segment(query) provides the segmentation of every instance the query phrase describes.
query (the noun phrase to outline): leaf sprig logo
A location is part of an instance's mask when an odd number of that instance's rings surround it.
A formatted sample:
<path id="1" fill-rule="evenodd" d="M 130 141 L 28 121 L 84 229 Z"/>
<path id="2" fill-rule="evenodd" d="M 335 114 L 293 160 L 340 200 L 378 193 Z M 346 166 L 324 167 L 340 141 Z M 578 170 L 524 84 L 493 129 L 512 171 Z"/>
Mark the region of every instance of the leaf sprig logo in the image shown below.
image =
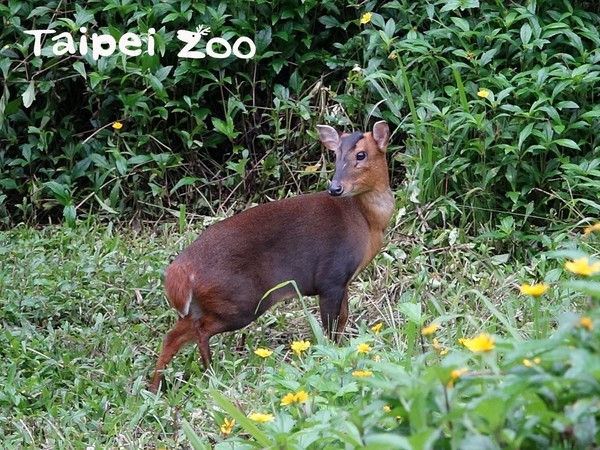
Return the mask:
<path id="1" fill-rule="evenodd" d="M 78 30 L 81 34 L 78 45 L 76 47 L 75 39 L 70 32 L 63 32 L 51 38 L 54 43 L 51 48 L 52 52 L 55 56 L 61 56 L 68 53 L 72 55 L 78 53 L 83 56 L 87 55 L 91 48 L 92 59 L 97 60 L 101 57 L 113 55 L 117 50 L 127 56 L 138 56 L 145 52 L 152 57 L 155 53 L 154 35 L 157 31 L 153 28 L 149 28 L 144 40 L 136 34 L 131 32 L 124 33 L 117 41 L 112 35 L 93 33 L 88 40 L 87 27 L 82 27 Z M 203 25 L 197 27 L 195 31 L 177 30 L 177 39 L 186 44 L 177 55 L 181 58 L 200 59 L 208 57 L 218 59 L 229 58 L 232 54 L 239 59 L 250 59 L 256 54 L 256 47 L 253 41 L 247 37 L 238 37 L 231 45 L 226 39 L 219 37 L 210 38 L 206 43 L 204 51 L 195 50 L 196 46 L 201 42 L 202 38 L 210 34 L 210 28 Z M 56 30 L 48 29 L 46 30 L 25 30 L 26 34 L 34 36 L 34 55 L 39 57 L 42 53 L 43 36 L 55 34 Z"/>

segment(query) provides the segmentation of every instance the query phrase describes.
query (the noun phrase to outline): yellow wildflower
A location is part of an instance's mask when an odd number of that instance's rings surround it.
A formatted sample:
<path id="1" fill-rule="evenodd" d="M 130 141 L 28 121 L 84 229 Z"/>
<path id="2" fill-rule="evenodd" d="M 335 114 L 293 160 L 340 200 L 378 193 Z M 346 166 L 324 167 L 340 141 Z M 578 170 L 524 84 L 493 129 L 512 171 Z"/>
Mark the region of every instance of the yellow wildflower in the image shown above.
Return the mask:
<path id="1" fill-rule="evenodd" d="M 224 423 L 220 426 L 220 430 L 223 435 L 226 436 L 230 434 L 233 430 L 233 428 L 235 424 L 235 419 L 230 419 L 224 418 Z"/>
<path id="2" fill-rule="evenodd" d="M 466 58 L 470 60 L 474 58 L 475 56 L 476 55 L 472 52 L 470 51 L 466 53 Z"/>
<path id="3" fill-rule="evenodd" d="M 248 416 L 251 420 L 259 422 L 264 423 L 271 421 L 274 419 L 274 415 L 269 413 L 253 413 Z"/>
<path id="4" fill-rule="evenodd" d="M 387 412 L 391 411 L 391 407 L 387 405 L 386 404 L 383 408 L 384 413 L 385 412 Z"/>
<path id="5" fill-rule="evenodd" d="M 352 375 L 356 377 L 368 377 L 372 376 L 373 372 L 369 370 L 357 370 L 352 372 Z"/>
<path id="6" fill-rule="evenodd" d="M 468 368 L 463 368 L 459 369 L 455 369 L 451 371 L 450 375 L 450 379 L 447 385 L 447 387 L 452 387 L 456 381 L 457 380 L 468 371 Z"/>
<path id="7" fill-rule="evenodd" d="M 593 329 L 593 322 L 591 318 L 586 316 L 584 317 L 582 317 L 579 323 L 579 325 L 585 328 L 589 331 L 591 332 Z"/>
<path id="8" fill-rule="evenodd" d="M 384 323 L 380 322 L 378 323 L 372 327 L 371 328 L 372 332 L 377 335 L 381 330 L 383 326 L 383 324 Z"/>
<path id="9" fill-rule="evenodd" d="M 357 346 L 357 352 L 367 354 L 365 353 L 369 353 L 371 350 L 372 349 L 370 345 L 366 343 L 362 343 Z"/>
<path id="10" fill-rule="evenodd" d="M 293 393 L 287 393 L 282 399 L 280 404 L 283 406 L 286 406 L 291 404 L 295 402 L 295 394 Z"/>
<path id="11" fill-rule="evenodd" d="M 491 92 L 489 90 L 482 88 L 477 92 L 477 96 L 478 96 L 482 98 L 487 99 L 489 96 Z"/>
<path id="12" fill-rule="evenodd" d="M 299 403 L 305 403 L 308 399 L 309 396 L 308 395 L 305 391 L 301 390 L 303 391 L 298 391 L 295 396 L 295 401 Z"/>
<path id="13" fill-rule="evenodd" d="M 591 226 L 586 227 L 584 230 L 584 235 L 588 235 L 595 231 L 600 231 L 600 222 L 597 223 Z"/>
<path id="14" fill-rule="evenodd" d="M 435 323 L 421 329 L 421 335 L 425 336 L 429 336 L 433 334 L 439 329 L 440 325 L 441 324 Z"/>
<path id="15" fill-rule="evenodd" d="M 116 121 L 112 123 L 112 128 L 116 130 L 120 130 L 123 126 L 122 122 Z"/>
<path id="16" fill-rule="evenodd" d="M 433 342 L 433 347 L 435 351 L 439 352 L 440 356 L 443 356 L 447 354 L 448 353 L 448 349 L 444 349 L 439 343 L 438 339 L 434 337 Z"/>
<path id="17" fill-rule="evenodd" d="M 293 341 L 291 345 L 291 348 L 297 356 L 299 356 L 310 347 L 310 342 L 308 341 Z"/>
<path id="18" fill-rule="evenodd" d="M 308 394 L 304 391 L 303 390 L 296 393 L 289 393 L 284 396 L 281 401 L 281 406 L 286 406 L 295 403 L 305 403 L 308 399 Z"/>
<path id="19" fill-rule="evenodd" d="M 588 276 L 600 272 L 600 262 L 590 264 L 588 256 L 570 261 L 565 262 L 565 268 L 571 272 L 580 275 Z"/>
<path id="20" fill-rule="evenodd" d="M 541 358 L 540 357 L 536 357 L 532 360 L 525 358 L 522 362 L 524 366 L 530 368 L 535 366 L 536 365 L 540 364 L 541 360 Z"/>
<path id="21" fill-rule="evenodd" d="M 495 348 L 494 343 L 494 338 L 486 333 L 482 333 L 475 338 L 469 339 L 464 338 L 459 340 L 459 342 L 473 352 L 487 352 L 492 350 Z"/>
<path id="22" fill-rule="evenodd" d="M 372 13 L 370 12 L 366 12 L 368 13 L 363 14 L 360 20 L 360 24 L 362 25 L 366 24 L 370 22 L 372 18 Z"/>
<path id="23" fill-rule="evenodd" d="M 272 355 L 273 351 L 270 350 L 265 348 L 259 348 L 254 351 L 254 352 L 256 355 L 262 358 L 267 358 Z"/>
<path id="24" fill-rule="evenodd" d="M 394 60 L 398 58 L 398 55 L 395 53 L 393 53 L 389 55 L 389 59 L 390 59 Z"/>
<path id="25" fill-rule="evenodd" d="M 535 297 L 543 295 L 549 288 L 549 285 L 545 283 L 532 284 L 534 285 L 526 284 L 521 284 L 520 289 L 521 294 L 526 295 L 530 295 Z"/>

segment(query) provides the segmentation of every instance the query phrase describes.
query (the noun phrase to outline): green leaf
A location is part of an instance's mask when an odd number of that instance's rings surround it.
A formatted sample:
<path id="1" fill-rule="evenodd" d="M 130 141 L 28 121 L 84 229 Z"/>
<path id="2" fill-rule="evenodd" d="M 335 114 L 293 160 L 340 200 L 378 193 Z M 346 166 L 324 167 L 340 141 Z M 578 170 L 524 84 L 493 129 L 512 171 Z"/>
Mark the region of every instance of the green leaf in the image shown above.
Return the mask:
<path id="1" fill-rule="evenodd" d="M 453 11 L 461 7 L 461 4 L 460 0 L 446 0 L 444 5 L 441 10 L 441 12 Z"/>
<path id="2" fill-rule="evenodd" d="M 279 74 L 282 68 L 286 62 L 286 60 L 282 59 L 276 59 L 271 62 L 271 66 L 275 72 L 275 73 Z"/>
<path id="3" fill-rule="evenodd" d="M 406 302 L 402 303 L 398 306 L 398 310 L 403 314 L 404 314 L 409 321 L 419 326 L 423 325 L 424 318 L 421 312 L 421 303 L 412 303 Z"/>
<path id="4" fill-rule="evenodd" d="M 518 144 L 518 148 L 521 149 L 522 148 L 525 141 L 531 134 L 534 126 L 534 123 L 530 123 L 524 128 L 523 128 L 519 134 Z"/>
<path id="5" fill-rule="evenodd" d="M 572 280 L 574 281 L 570 281 L 559 283 L 562 287 L 587 294 L 600 299 L 600 281 L 576 280 Z"/>
<path id="6" fill-rule="evenodd" d="M 187 420 L 182 419 L 182 427 L 185 434 L 190 444 L 194 450 L 209 450 L 210 448 L 209 444 L 203 444 L 200 438 L 193 429 Z"/>
<path id="7" fill-rule="evenodd" d="M 527 45 L 529 42 L 532 36 L 532 31 L 531 27 L 529 23 L 525 23 L 521 28 L 520 33 L 520 38 L 523 44 L 523 45 Z"/>
<path id="8" fill-rule="evenodd" d="M 76 210 L 74 205 L 71 204 L 69 205 L 64 206 L 63 211 L 63 216 L 67 222 L 71 226 L 75 225 L 76 219 L 77 213 L 76 215 Z"/>
<path id="9" fill-rule="evenodd" d="M 322 16 L 317 20 L 321 23 L 328 29 L 329 28 L 337 28 L 340 23 L 336 18 L 332 16 L 326 15 L 327 16 Z"/>
<path id="10" fill-rule="evenodd" d="M 490 61 L 492 61 L 498 50 L 498 49 L 494 48 L 492 49 L 487 51 L 482 54 L 479 60 L 480 65 L 483 66 L 487 65 Z"/>
<path id="11" fill-rule="evenodd" d="M 414 450 L 413 446 L 406 437 L 397 435 L 392 433 L 379 433 L 375 434 L 368 434 L 365 438 L 365 445 L 359 447 L 364 450 L 385 450 L 389 449 L 406 450 Z"/>
<path id="12" fill-rule="evenodd" d="M 201 178 L 195 177 L 184 177 L 178 181 L 174 187 L 170 190 L 170 194 L 172 194 L 177 191 L 180 187 L 190 185 L 192 185 L 201 180 Z"/>
<path id="13" fill-rule="evenodd" d="M 22 95 L 23 100 L 23 104 L 25 108 L 29 108 L 32 104 L 36 97 L 35 89 L 35 85 L 34 81 L 30 81 L 28 88 L 25 91 Z"/>
<path id="14" fill-rule="evenodd" d="M 157 79 L 162 82 L 163 81 L 167 78 L 173 66 L 166 66 L 159 68 L 154 74 Z"/>
<path id="15" fill-rule="evenodd" d="M 107 204 L 95 194 L 94 193 L 94 198 L 96 199 L 99 204 L 101 208 L 110 213 L 113 214 L 117 215 L 119 213 L 116 211 Z"/>
<path id="16" fill-rule="evenodd" d="M 249 434 L 264 448 L 271 448 L 274 444 L 266 433 L 261 430 L 245 415 L 219 392 L 213 388 L 209 388 L 209 391 L 212 397 L 219 406 L 226 412 Z"/>
<path id="17" fill-rule="evenodd" d="M 80 61 L 75 61 L 77 62 L 73 63 L 73 69 L 78 73 L 85 79 L 87 78 L 86 71 L 84 64 Z"/>
<path id="18" fill-rule="evenodd" d="M 565 147 L 573 149 L 580 150 L 579 146 L 576 142 L 571 139 L 558 139 L 553 141 L 554 144 Z"/>
<path id="19" fill-rule="evenodd" d="M 54 194 L 57 200 L 64 206 L 68 205 L 71 202 L 72 198 L 71 194 L 68 190 L 66 186 L 55 181 L 47 181 L 44 185 L 51 190 Z"/>
<path id="20" fill-rule="evenodd" d="M 470 30 L 470 26 L 468 21 L 465 19 L 457 17 L 451 17 L 452 22 L 458 27 L 461 31 L 466 32 Z"/>

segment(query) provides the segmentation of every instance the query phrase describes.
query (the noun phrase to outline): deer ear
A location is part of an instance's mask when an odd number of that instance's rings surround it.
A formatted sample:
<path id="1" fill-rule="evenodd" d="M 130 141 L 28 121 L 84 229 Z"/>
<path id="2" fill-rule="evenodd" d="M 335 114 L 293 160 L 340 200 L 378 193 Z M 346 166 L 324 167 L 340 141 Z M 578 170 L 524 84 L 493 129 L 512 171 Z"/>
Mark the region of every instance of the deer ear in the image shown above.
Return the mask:
<path id="1" fill-rule="evenodd" d="M 389 141 L 390 133 L 388 125 L 385 121 L 379 121 L 374 124 L 372 135 L 378 146 L 381 151 L 385 152 L 387 148 Z"/>
<path id="2" fill-rule="evenodd" d="M 319 135 L 320 140 L 325 147 L 331 150 L 335 151 L 339 148 L 340 144 L 340 136 L 338 132 L 332 127 L 327 125 L 317 125 L 317 128 Z"/>

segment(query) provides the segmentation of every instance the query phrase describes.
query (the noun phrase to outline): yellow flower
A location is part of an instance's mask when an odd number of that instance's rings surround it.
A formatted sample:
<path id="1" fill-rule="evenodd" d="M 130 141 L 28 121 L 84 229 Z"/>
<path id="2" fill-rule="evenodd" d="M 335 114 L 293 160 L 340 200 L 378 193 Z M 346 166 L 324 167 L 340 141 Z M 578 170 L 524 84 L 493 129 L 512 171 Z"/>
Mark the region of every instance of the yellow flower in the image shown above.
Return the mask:
<path id="1" fill-rule="evenodd" d="M 233 428 L 235 424 L 235 419 L 230 419 L 224 418 L 224 423 L 220 426 L 220 430 L 222 434 L 226 436 L 230 434 L 233 430 Z"/>
<path id="2" fill-rule="evenodd" d="M 391 411 L 391 407 L 387 405 L 386 404 L 383 408 L 384 413 L 385 412 L 387 412 Z"/>
<path id="3" fill-rule="evenodd" d="M 492 350 L 495 348 L 494 341 L 493 337 L 486 333 L 482 333 L 475 338 L 469 339 L 464 338 L 459 340 L 459 342 L 473 352 L 487 352 Z"/>
<path id="4" fill-rule="evenodd" d="M 253 413 L 248 416 L 251 420 L 259 422 L 264 423 L 271 421 L 274 419 L 274 415 L 269 413 L 266 414 L 262 413 Z"/>
<path id="5" fill-rule="evenodd" d="M 447 385 L 448 387 L 452 387 L 456 381 L 457 380 L 468 371 L 468 368 L 463 368 L 459 369 L 455 369 L 451 371 L 450 375 L 450 379 Z"/>
<path id="6" fill-rule="evenodd" d="M 535 366 L 536 365 L 540 364 L 541 360 L 541 358 L 540 357 L 536 357 L 532 360 L 525 358 L 522 362 L 524 366 L 530 368 Z"/>
<path id="7" fill-rule="evenodd" d="M 381 330 L 383 326 L 383 324 L 384 323 L 380 322 L 378 323 L 372 327 L 371 328 L 372 332 L 377 335 Z"/>
<path id="8" fill-rule="evenodd" d="M 366 24 L 370 22 L 372 17 L 372 13 L 370 12 L 366 12 L 368 13 L 363 14 L 360 20 L 360 24 L 362 25 Z"/>
<path id="9" fill-rule="evenodd" d="M 600 222 L 597 223 L 591 226 L 586 227 L 584 230 L 584 235 L 588 235 L 595 231 L 600 231 Z"/>
<path id="10" fill-rule="evenodd" d="M 421 335 L 425 336 L 429 336 L 433 334 L 439 329 L 440 325 L 441 324 L 435 323 L 421 329 Z"/>
<path id="11" fill-rule="evenodd" d="M 123 126 L 122 122 L 116 121 L 112 123 L 112 128 L 116 130 L 120 130 Z"/>
<path id="12" fill-rule="evenodd" d="M 308 399 L 309 396 L 308 395 L 305 391 L 301 390 L 303 391 L 298 391 L 295 396 L 295 401 L 299 403 L 305 403 Z"/>
<path id="13" fill-rule="evenodd" d="M 289 393 L 284 396 L 281 401 L 281 406 L 286 406 L 295 403 L 305 403 L 308 399 L 308 394 L 304 391 L 303 390 L 296 393 Z"/>
<path id="14" fill-rule="evenodd" d="M 286 406 L 291 404 L 295 402 L 295 394 L 293 393 L 287 393 L 282 399 L 280 404 L 283 406 Z"/>
<path id="15" fill-rule="evenodd" d="M 531 285 L 527 284 L 521 284 L 520 289 L 521 294 L 526 295 L 530 295 L 535 297 L 543 295 L 548 289 L 549 285 L 545 283 L 540 283 Z"/>
<path id="16" fill-rule="evenodd" d="M 265 348 L 259 348 L 254 351 L 254 352 L 256 355 L 262 358 L 267 358 L 272 355 L 273 351 L 270 350 Z"/>
<path id="17" fill-rule="evenodd" d="M 364 343 L 357 345 L 357 352 L 367 354 L 365 353 L 369 353 L 371 350 L 372 349 L 370 345 L 365 343 Z"/>
<path id="18" fill-rule="evenodd" d="M 293 341 L 291 345 L 291 348 L 297 356 L 299 356 L 310 347 L 310 342 L 308 341 Z"/>
<path id="19" fill-rule="evenodd" d="M 585 328 L 589 331 L 591 332 L 593 329 L 593 322 L 591 318 L 586 316 L 584 317 L 582 317 L 579 323 L 579 325 Z"/>
<path id="20" fill-rule="evenodd" d="M 434 337 L 433 342 L 433 347 L 435 351 L 439 352 L 440 356 L 443 356 L 447 354 L 448 352 L 448 350 L 443 348 L 439 343 L 438 339 Z"/>
<path id="21" fill-rule="evenodd" d="M 389 59 L 392 59 L 393 60 L 398 58 L 398 55 L 395 53 L 393 53 L 389 55 Z"/>
<path id="22" fill-rule="evenodd" d="M 373 372 L 369 370 L 357 370 L 352 372 L 352 375 L 356 377 L 368 377 L 372 376 Z"/>
<path id="23" fill-rule="evenodd" d="M 487 99 L 489 96 L 491 92 L 489 90 L 482 88 L 477 92 L 477 96 L 478 96 L 482 98 Z"/>
<path id="24" fill-rule="evenodd" d="M 592 264 L 589 263 L 589 257 L 584 257 L 570 261 L 565 262 L 565 268 L 571 272 L 576 274 L 581 275 L 587 276 L 592 275 L 600 271 L 600 261 Z"/>
<path id="25" fill-rule="evenodd" d="M 470 60 L 474 58 L 475 56 L 476 55 L 472 52 L 470 51 L 466 53 L 466 58 Z"/>

